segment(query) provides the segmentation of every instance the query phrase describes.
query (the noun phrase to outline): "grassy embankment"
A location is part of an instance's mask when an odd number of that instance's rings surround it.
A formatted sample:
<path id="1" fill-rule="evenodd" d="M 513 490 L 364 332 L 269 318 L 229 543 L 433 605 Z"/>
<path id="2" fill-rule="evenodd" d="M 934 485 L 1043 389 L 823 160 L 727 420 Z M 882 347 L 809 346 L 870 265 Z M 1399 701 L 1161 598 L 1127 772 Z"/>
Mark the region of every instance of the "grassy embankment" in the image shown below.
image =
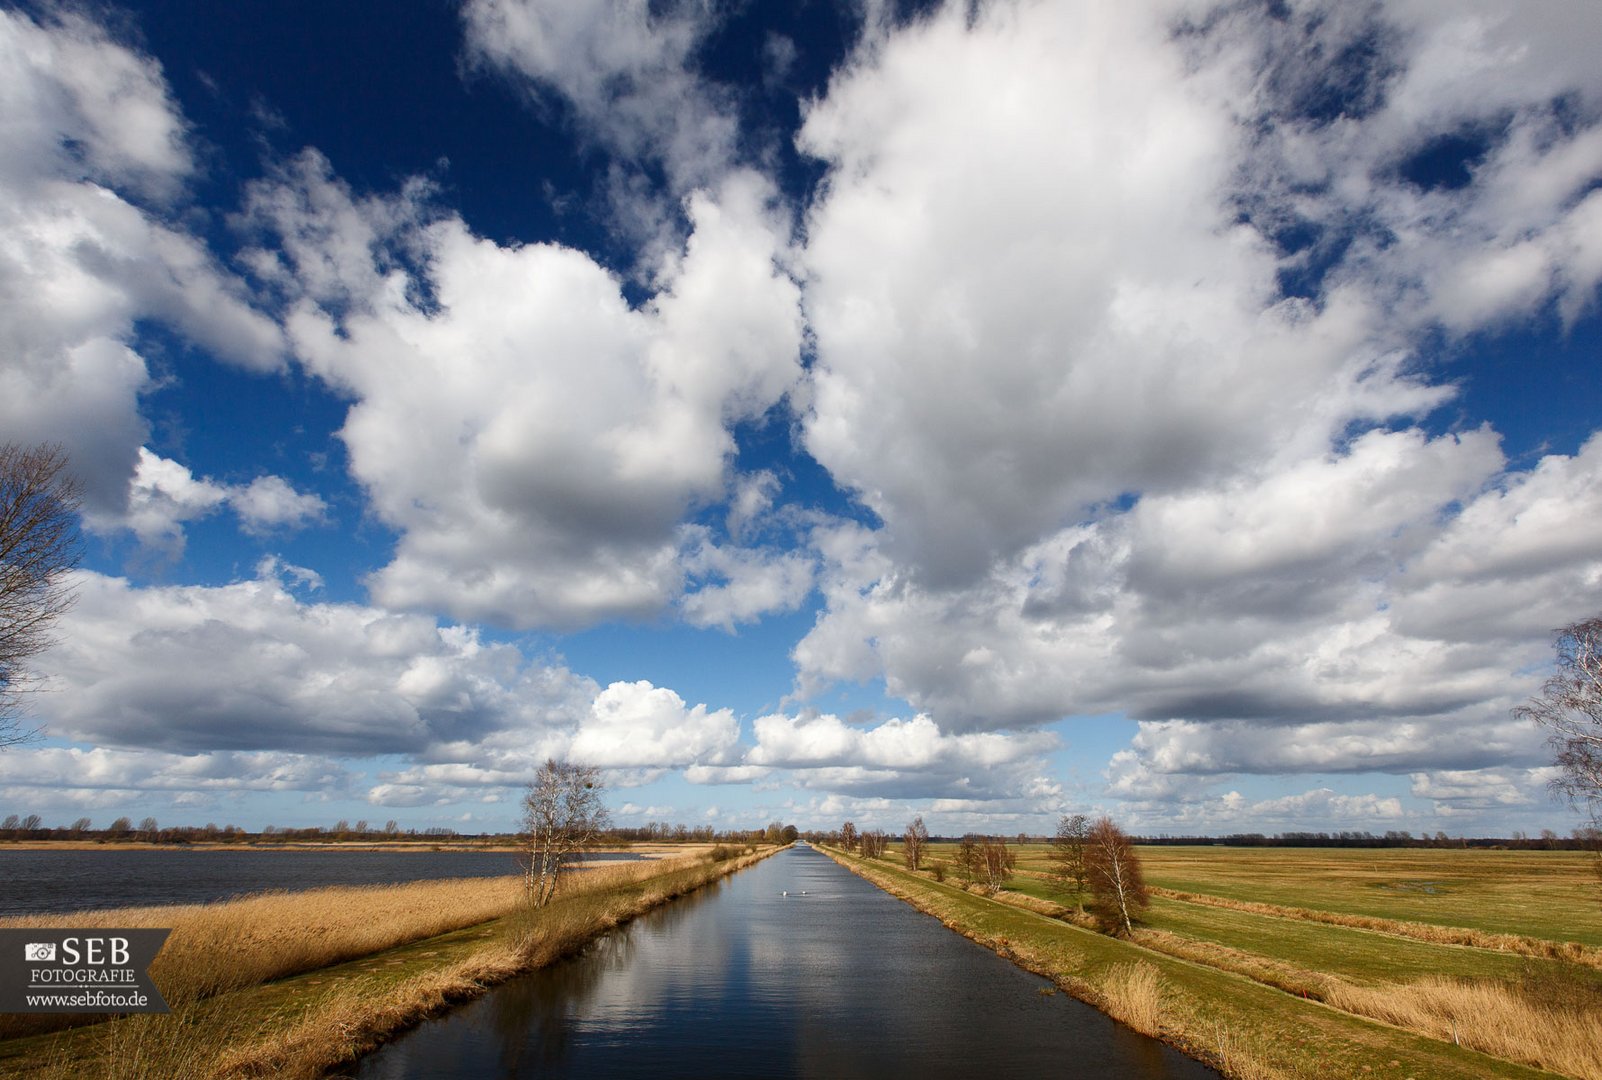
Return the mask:
<path id="1" fill-rule="evenodd" d="M 68 1030 L 37 1033 L 65 1017 L 10 1016 L 0 1034 L 0 1074 L 59 1079 L 90 1077 L 175 1080 L 221 1077 L 315 1077 L 376 1047 L 388 1036 L 495 984 L 571 953 L 602 932 L 772 853 L 768 847 L 746 855 L 716 850 L 697 856 L 606 866 L 574 875 L 552 903 L 539 911 L 526 908 L 518 878 L 464 879 L 266 895 L 218 904 L 147 908 L 0 920 L 0 926 L 170 927 L 174 930 L 151 971 L 172 1009 L 169 1014 L 132 1016 Z"/>
<path id="2" fill-rule="evenodd" d="M 894 894 L 1147 1034 L 1153 1034 L 1235 1077 L 1521 1077 L 1541 1070 L 1602 1079 L 1602 922 L 1585 855 L 1560 853 L 1412 850 L 1140 848 L 1157 899 L 1130 941 L 1114 939 L 1089 928 L 1074 899 L 1049 880 L 1045 846 L 1024 847 L 1012 888 L 991 899 L 901 868 L 895 851 L 885 862 L 835 856 Z M 933 856 L 949 862 L 951 852 L 936 844 Z"/>

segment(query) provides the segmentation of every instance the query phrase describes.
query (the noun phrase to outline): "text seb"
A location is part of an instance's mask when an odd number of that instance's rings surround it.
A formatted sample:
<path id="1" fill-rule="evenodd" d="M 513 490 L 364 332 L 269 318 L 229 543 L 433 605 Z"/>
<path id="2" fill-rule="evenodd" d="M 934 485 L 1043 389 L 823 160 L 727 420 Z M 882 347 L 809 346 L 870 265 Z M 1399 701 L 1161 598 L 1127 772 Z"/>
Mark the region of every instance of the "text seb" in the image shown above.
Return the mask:
<path id="1" fill-rule="evenodd" d="M 126 965 L 129 961 L 129 940 L 121 937 L 68 937 L 61 940 L 61 958 L 66 964 L 113 965 Z"/>

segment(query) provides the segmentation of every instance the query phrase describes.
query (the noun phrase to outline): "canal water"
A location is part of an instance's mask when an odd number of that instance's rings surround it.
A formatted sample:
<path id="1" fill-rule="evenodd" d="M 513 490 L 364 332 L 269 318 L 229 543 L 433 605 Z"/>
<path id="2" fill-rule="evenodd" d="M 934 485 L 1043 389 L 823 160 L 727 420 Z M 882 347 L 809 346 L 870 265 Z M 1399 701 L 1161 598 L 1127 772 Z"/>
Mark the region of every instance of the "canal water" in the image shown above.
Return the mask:
<path id="1" fill-rule="evenodd" d="M 482 998 L 408 1032 L 358 1064 L 354 1074 L 362 1080 L 463 1077 L 814 1078 L 820 1080 L 1039 1077 L 1146 1079 L 1218 1077 L 1216 1072 L 1114 1022 L 985 949 L 975 945 L 808 848 L 796 846 L 682 900 L 664 906 L 596 942 L 586 953 L 496 988 Z"/>
<path id="2" fill-rule="evenodd" d="M 211 902 L 263 891 L 296 891 L 338 885 L 371 885 L 435 879 L 502 876 L 521 873 L 515 853 L 474 851 L 206 849 L 111 850 L 0 850 L 0 916 L 56 913 L 116 907 Z M 591 860 L 636 859 L 629 853 L 591 853 Z"/>

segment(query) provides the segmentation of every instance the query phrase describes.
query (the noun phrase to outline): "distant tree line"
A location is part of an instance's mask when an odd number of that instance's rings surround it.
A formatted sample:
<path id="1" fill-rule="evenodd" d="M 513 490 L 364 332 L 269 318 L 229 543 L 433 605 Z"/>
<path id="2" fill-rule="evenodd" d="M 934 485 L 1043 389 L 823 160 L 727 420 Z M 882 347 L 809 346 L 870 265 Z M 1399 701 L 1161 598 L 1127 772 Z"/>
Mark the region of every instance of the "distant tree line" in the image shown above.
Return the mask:
<path id="1" fill-rule="evenodd" d="M 1290 832 L 1268 835 L 1257 833 L 1236 833 L 1213 836 L 1172 836 L 1138 837 L 1135 842 L 1146 845 L 1189 846 L 1204 845 L 1252 847 L 1433 848 L 1462 848 L 1528 850 L 1592 850 L 1602 837 L 1595 828 L 1581 827 L 1573 830 L 1569 837 L 1561 837 L 1551 829 L 1545 829 L 1532 836 L 1523 831 L 1515 831 L 1508 837 L 1449 837 L 1443 832 L 1415 836 L 1407 830 L 1396 830 L 1378 834 L 1365 831 L 1316 832 Z"/>
<path id="2" fill-rule="evenodd" d="M 463 833 L 450 827 L 402 828 L 393 818 L 381 824 L 341 819 L 332 826 L 291 827 L 268 824 L 255 832 L 231 823 L 162 827 L 150 815 L 136 823 L 125 815 L 98 829 L 89 817 L 81 817 L 69 823 L 46 826 L 40 814 L 10 814 L 0 819 L 0 842 L 77 840 L 101 843 L 153 843 L 175 845 L 202 843 L 250 843 L 254 844 L 434 841 L 446 839 L 467 842 L 498 843 L 516 839 L 514 833 Z M 682 824 L 654 823 L 646 826 L 609 828 L 598 834 L 601 846 L 624 845 L 637 842 L 750 843 L 790 843 L 800 835 L 796 826 L 775 822 L 763 827 L 716 830 L 706 826 L 691 828 Z"/>

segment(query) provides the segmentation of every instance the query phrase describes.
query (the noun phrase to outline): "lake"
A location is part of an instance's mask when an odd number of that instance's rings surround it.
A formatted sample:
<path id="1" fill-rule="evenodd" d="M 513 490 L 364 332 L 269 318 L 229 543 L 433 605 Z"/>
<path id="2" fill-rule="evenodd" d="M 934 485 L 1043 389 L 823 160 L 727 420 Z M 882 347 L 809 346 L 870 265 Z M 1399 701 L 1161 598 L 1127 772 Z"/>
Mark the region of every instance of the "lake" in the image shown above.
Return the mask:
<path id="1" fill-rule="evenodd" d="M 798 846 L 640 918 L 599 940 L 581 955 L 506 984 L 398 1038 L 359 1063 L 353 1074 L 363 1080 L 461 1077 L 663 1077 L 866 1078 L 1077 1077 L 1187 1080 L 1220 1074 L 1122 1026 L 857 877 L 816 851 Z"/>
<path id="2" fill-rule="evenodd" d="M 355 850 L 186 849 L 104 850 L 0 850 L 0 916 L 52 913 L 129 906 L 213 902 L 245 894 L 276 890 L 297 891 L 335 885 L 366 885 L 449 878 L 502 876 L 521 872 L 512 852 Z M 594 853 L 591 860 L 636 859 L 627 853 Z"/>

